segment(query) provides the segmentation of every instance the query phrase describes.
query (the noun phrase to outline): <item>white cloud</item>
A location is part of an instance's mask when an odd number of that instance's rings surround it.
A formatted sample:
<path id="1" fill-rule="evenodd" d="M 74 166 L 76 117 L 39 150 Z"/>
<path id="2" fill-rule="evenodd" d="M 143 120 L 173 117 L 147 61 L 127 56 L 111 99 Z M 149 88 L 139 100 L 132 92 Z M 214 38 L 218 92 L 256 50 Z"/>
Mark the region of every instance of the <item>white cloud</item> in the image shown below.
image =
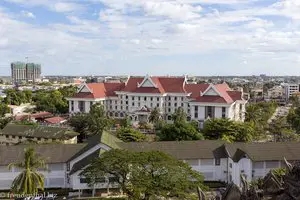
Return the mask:
<path id="1" fill-rule="evenodd" d="M 188 4 L 177 3 L 173 2 L 159 2 L 147 1 L 143 6 L 143 7 L 145 11 L 148 15 L 161 16 L 169 17 L 169 18 L 181 20 L 186 20 L 200 17 L 199 12 L 203 9 L 199 6 L 192 6 Z"/>
<path id="2" fill-rule="evenodd" d="M 37 17 L 31 12 L 27 11 L 22 10 L 24 11 L 21 11 L 21 15 L 27 18 L 32 18 L 33 19 Z"/>
<path id="3" fill-rule="evenodd" d="M 59 2 L 57 2 L 57 4 L 56 2 L 52 8 L 54 11 L 59 12 L 70 12 L 82 10 L 84 8 L 81 5 L 73 3 Z"/>

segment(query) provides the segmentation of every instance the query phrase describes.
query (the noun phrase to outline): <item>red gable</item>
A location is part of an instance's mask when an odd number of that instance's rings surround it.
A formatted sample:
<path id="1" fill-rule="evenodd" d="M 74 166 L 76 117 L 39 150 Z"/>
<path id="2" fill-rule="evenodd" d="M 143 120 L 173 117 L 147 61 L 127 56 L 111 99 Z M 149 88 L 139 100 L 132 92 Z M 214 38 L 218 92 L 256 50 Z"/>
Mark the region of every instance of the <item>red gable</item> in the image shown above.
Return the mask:
<path id="1" fill-rule="evenodd" d="M 146 78 L 140 77 L 130 77 L 122 91 L 126 92 L 145 93 L 158 93 L 162 94 L 167 93 L 185 93 L 184 85 L 185 81 L 185 77 L 148 77 L 155 85 L 157 87 L 144 87 L 140 85 L 144 80 Z"/>
<path id="2" fill-rule="evenodd" d="M 103 98 L 107 97 L 116 96 L 116 91 L 124 92 L 137 93 L 149 93 L 156 94 L 175 93 L 192 94 L 188 96 L 196 102 L 219 103 L 231 103 L 237 100 L 242 100 L 242 96 L 241 92 L 234 91 L 230 91 L 229 87 L 226 83 L 214 85 L 210 84 L 187 84 L 184 77 L 163 77 L 155 76 L 153 77 L 148 76 L 144 77 L 130 77 L 126 83 L 93 83 L 87 84 L 82 87 L 82 91 L 76 94 L 73 98 Z M 211 90 L 217 94 L 215 95 L 210 93 L 206 95 L 207 90 Z"/>
<path id="3" fill-rule="evenodd" d="M 93 98 L 91 99 L 100 98 L 104 98 L 108 96 L 116 96 L 115 91 L 117 91 L 124 87 L 124 83 L 90 83 L 85 85 L 84 85 L 82 89 L 85 87 L 87 87 L 87 89 L 91 92 L 85 92 L 87 91 L 77 93 L 73 98 Z"/>

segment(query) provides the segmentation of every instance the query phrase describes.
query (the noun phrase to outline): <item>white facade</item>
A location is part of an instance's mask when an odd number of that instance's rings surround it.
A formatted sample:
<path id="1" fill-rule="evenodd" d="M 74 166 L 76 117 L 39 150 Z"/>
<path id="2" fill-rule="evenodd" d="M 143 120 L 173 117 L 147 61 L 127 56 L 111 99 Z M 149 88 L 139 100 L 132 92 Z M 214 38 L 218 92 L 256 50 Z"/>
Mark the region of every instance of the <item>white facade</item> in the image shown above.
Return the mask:
<path id="1" fill-rule="evenodd" d="M 49 171 L 42 171 L 43 174 L 45 178 L 45 188 L 68 188 L 67 182 L 66 179 L 66 163 L 54 163 L 52 164 L 48 164 L 48 167 Z M 7 166 L 0 165 L 0 190 L 9 190 L 13 181 L 16 176 L 18 176 L 22 169 L 14 168 L 10 171 Z"/>
<path id="2" fill-rule="evenodd" d="M 199 97 L 195 98 L 192 98 L 192 92 L 184 92 L 173 93 L 169 92 L 161 93 L 150 93 L 142 92 L 144 93 L 123 91 L 115 91 L 115 96 L 104 96 L 100 98 L 71 97 L 66 99 L 69 101 L 69 113 L 85 112 L 86 113 L 90 111 L 90 107 L 97 102 L 103 104 L 109 117 L 120 118 L 127 116 L 132 117 L 132 120 L 137 121 L 147 118 L 153 108 L 159 108 L 163 117 L 167 121 L 171 121 L 171 117 L 177 108 L 183 108 L 186 112 L 189 120 L 196 120 L 200 122 L 200 124 L 209 118 L 228 118 L 237 121 L 243 121 L 244 117 L 246 101 L 242 99 L 242 92 L 240 95 L 239 100 L 230 100 L 229 102 L 223 101 L 215 101 L 215 99 L 222 99 L 226 96 L 230 98 L 228 94 L 221 93 L 214 85 L 207 85 L 207 89 L 204 91 L 199 90 L 197 91 Z M 147 88 L 156 87 L 149 77 L 146 77 L 142 83 L 138 84 L 138 88 Z M 85 83 L 77 93 L 91 93 L 95 92 Z M 197 98 L 208 98 L 213 100 L 197 101 Z M 137 113 L 146 108 L 148 109 L 148 113 Z"/>

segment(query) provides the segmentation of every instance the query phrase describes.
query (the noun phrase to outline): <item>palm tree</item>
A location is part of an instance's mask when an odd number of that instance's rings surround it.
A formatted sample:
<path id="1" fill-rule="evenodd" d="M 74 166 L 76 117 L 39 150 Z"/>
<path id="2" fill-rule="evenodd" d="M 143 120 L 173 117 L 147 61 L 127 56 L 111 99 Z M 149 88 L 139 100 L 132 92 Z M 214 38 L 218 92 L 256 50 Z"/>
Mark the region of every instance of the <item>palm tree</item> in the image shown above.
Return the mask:
<path id="1" fill-rule="evenodd" d="M 161 116 L 159 108 L 158 109 L 157 107 L 153 109 L 150 114 L 148 120 L 150 121 L 148 122 L 154 123 L 154 124 L 158 122 Z"/>
<path id="2" fill-rule="evenodd" d="M 37 193 L 39 189 L 44 191 L 44 178 L 43 174 L 42 174 L 37 171 L 38 169 L 42 170 L 46 170 L 46 166 L 45 161 L 38 156 L 35 151 L 34 148 L 30 147 L 30 148 L 24 150 L 24 159 L 22 162 L 18 163 L 10 163 L 7 167 L 11 170 L 13 167 L 23 169 L 23 170 L 14 180 L 11 187 L 11 190 L 16 193 L 21 194 L 33 194 Z"/>

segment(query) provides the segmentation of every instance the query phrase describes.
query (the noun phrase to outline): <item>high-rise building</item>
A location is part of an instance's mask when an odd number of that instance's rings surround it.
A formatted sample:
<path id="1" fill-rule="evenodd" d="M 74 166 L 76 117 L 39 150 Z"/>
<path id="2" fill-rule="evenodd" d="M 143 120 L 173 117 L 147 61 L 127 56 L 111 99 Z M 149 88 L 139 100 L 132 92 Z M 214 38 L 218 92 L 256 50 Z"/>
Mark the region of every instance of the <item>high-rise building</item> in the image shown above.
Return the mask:
<path id="1" fill-rule="evenodd" d="M 18 83 L 27 82 L 25 83 L 31 82 L 35 82 L 39 79 L 41 78 L 41 66 L 40 64 L 30 63 L 18 62 L 15 62 L 11 63 L 11 70 L 12 82 L 14 83 Z"/>

